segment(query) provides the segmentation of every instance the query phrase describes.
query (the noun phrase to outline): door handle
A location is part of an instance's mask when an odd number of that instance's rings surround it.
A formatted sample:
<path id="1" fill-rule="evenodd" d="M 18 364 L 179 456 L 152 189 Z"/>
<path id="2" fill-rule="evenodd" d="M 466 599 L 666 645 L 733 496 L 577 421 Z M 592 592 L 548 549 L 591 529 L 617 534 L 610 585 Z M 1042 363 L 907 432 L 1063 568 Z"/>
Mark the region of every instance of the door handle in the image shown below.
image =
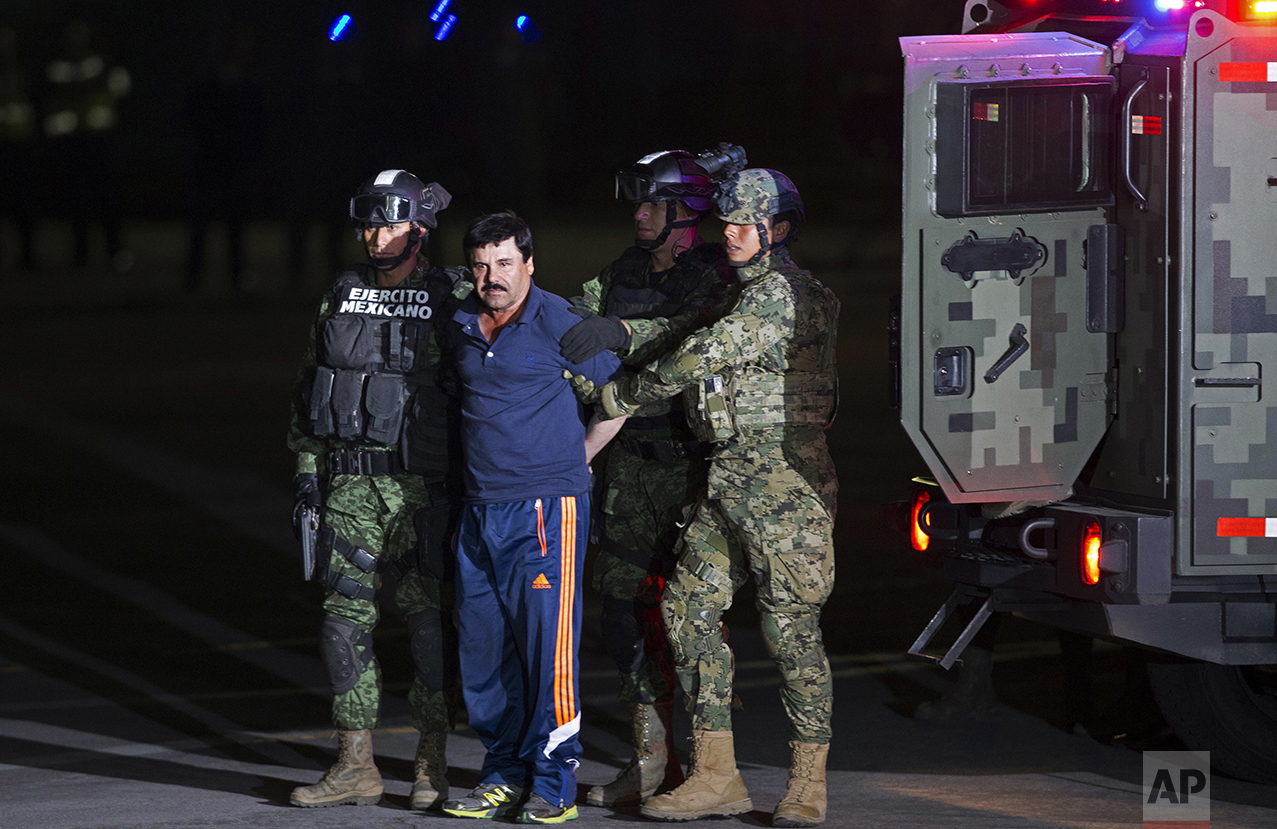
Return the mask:
<path id="1" fill-rule="evenodd" d="M 1006 369 L 1029 349 L 1029 342 L 1026 337 L 1027 329 L 1023 324 L 1017 322 L 1010 335 L 1010 347 L 1002 356 L 984 375 L 986 383 L 992 384 L 1004 373 Z"/>
<path id="2" fill-rule="evenodd" d="M 1131 165 L 1132 126 L 1131 122 L 1133 102 L 1148 84 L 1147 78 L 1141 78 L 1128 92 L 1122 106 L 1122 121 L 1121 125 L 1122 133 L 1120 165 L 1122 169 L 1124 184 L 1130 195 L 1139 201 L 1141 206 L 1146 206 L 1148 199 L 1139 189 L 1132 178 Z"/>

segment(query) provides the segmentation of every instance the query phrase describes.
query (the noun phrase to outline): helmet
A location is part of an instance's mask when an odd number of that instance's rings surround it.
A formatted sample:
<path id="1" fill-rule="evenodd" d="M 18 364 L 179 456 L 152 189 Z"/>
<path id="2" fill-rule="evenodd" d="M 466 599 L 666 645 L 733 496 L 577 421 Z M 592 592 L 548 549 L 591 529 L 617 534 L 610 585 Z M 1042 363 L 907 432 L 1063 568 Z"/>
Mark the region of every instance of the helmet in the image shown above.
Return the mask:
<path id="1" fill-rule="evenodd" d="M 629 168 L 616 174 L 616 200 L 632 203 L 682 200 L 695 213 L 705 213 L 711 209 L 714 187 L 707 172 L 697 162 L 695 156 L 683 150 L 657 152 L 644 157 Z"/>
<path id="2" fill-rule="evenodd" d="M 763 168 L 752 168 L 744 170 L 721 184 L 715 198 L 716 214 L 725 223 L 741 225 L 754 224 L 757 228 L 762 247 L 745 265 L 753 265 L 777 249 L 786 246 L 796 238 L 798 229 L 805 218 L 801 197 L 790 179 L 777 171 Z M 769 242 L 766 220 L 790 212 L 790 231 L 781 242 Z"/>
<path id="3" fill-rule="evenodd" d="M 438 183 L 423 184 L 417 176 L 400 169 L 390 169 L 381 172 L 365 181 L 350 202 L 350 216 L 352 221 L 362 225 L 381 226 L 403 222 L 417 222 L 430 229 L 436 228 L 438 224 L 435 214 L 447 207 L 451 200 L 450 194 Z"/>
<path id="4" fill-rule="evenodd" d="M 655 152 L 642 158 L 628 169 L 617 173 L 615 179 L 617 200 L 636 204 L 644 202 L 664 202 L 666 206 L 666 225 L 654 240 L 637 239 L 635 244 L 641 249 L 650 251 L 661 247 L 669 237 L 672 230 L 691 227 L 699 223 L 702 214 L 711 209 L 714 186 L 708 174 L 698 163 L 692 154 L 681 150 Z M 686 219 L 678 220 L 675 202 L 682 201 L 695 215 Z"/>
<path id="5" fill-rule="evenodd" d="M 795 224 L 800 224 L 805 219 L 801 197 L 790 179 L 778 171 L 762 168 L 753 168 L 744 170 L 721 185 L 715 198 L 716 214 L 722 221 L 733 224 L 763 224 L 765 218 L 773 217 L 789 211 L 797 211 Z"/>

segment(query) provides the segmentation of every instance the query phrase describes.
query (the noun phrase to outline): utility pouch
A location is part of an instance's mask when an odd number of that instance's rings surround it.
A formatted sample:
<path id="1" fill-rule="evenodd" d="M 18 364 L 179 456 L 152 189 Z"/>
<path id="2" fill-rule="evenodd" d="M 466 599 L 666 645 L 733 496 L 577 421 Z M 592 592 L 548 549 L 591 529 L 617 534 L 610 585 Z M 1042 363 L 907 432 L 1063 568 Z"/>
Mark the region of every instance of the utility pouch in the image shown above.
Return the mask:
<path id="1" fill-rule="evenodd" d="M 333 415 L 331 406 L 334 378 L 333 370 L 325 366 L 317 366 L 309 395 L 309 418 L 312 434 L 319 438 L 326 438 L 334 433 Z"/>
<path id="2" fill-rule="evenodd" d="M 404 377 L 396 374 L 375 374 L 368 378 L 364 395 L 364 408 L 368 415 L 365 431 L 366 438 L 371 442 L 387 446 L 397 444 L 400 435 L 408 393 Z"/>
<path id="3" fill-rule="evenodd" d="M 361 344 L 367 322 L 363 317 L 350 314 L 338 314 L 327 320 L 323 325 L 322 336 L 319 345 L 319 362 L 340 369 L 353 369 L 365 365 L 370 355 L 364 354 Z"/>
<path id="4" fill-rule="evenodd" d="M 418 562 L 424 575 L 440 581 L 453 581 L 455 574 L 455 553 L 452 546 L 452 539 L 456 525 L 456 512 L 451 505 L 446 503 L 418 509 L 413 516 L 418 540 Z"/>
<path id="5" fill-rule="evenodd" d="M 737 432 L 728 381 L 722 375 L 713 375 L 700 381 L 685 392 L 684 404 L 689 424 L 698 440 L 705 442 L 722 442 L 734 436 Z"/>
<path id="6" fill-rule="evenodd" d="M 419 326 L 410 322 L 395 319 L 385 325 L 386 356 L 385 361 L 386 368 L 390 371 L 410 374 L 416 361 L 416 350 L 419 337 Z"/>
<path id="7" fill-rule="evenodd" d="M 332 408 L 335 420 L 335 430 L 338 437 L 343 440 L 357 440 L 363 436 L 364 420 L 362 409 L 363 388 L 368 375 L 362 371 L 350 369 L 336 369 L 332 393 Z"/>

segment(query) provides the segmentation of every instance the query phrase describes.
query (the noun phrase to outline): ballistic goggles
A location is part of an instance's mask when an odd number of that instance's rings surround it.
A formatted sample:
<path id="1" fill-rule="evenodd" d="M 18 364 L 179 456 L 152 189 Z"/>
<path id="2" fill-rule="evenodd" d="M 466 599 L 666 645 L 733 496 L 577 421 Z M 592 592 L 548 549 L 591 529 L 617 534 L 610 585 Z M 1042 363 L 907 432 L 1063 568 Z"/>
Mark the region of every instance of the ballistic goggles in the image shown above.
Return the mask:
<path id="1" fill-rule="evenodd" d="M 414 203 L 412 199 L 393 194 L 363 194 L 352 197 L 350 207 L 350 216 L 353 222 L 375 226 L 393 224 L 410 221 L 418 217 L 414 213 Z"/>
<path id="2" fill-rule="evenodd" d="M 647 201 L 655 201 L 668 200 L 668 196 L 657 198 L 655 194 L 658 188 L 657 182 L 650 176 L 644 176 L 631 173 L 618 173 L 615 177 L 616 192 L 615 197 L 618 201 L 637 203 Z"/>

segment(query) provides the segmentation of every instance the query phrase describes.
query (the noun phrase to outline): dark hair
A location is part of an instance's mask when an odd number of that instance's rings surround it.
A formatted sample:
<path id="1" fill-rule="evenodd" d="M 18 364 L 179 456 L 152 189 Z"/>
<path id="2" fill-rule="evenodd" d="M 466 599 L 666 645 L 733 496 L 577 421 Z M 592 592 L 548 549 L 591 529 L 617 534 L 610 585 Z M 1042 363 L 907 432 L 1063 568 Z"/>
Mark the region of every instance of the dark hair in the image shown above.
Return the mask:
<path id="1" fill-rule="evenodd" d="M 771 217 L 772 228 L 781 222 L 788 222 L 790 226 L 790 230 L 786 237 L 786 244 L 797 239 L 802 216 L 798 210 L 790 209 Z"/>
<path id="2" fill-rule="evenodd" d="M 470 252 L 489 245 L 496 245 L 512 237 L 525 262 L 533 256 L 533 246 L 530 227 L 512 211 L 507 210 L 502 212 L 483 215 L 473 221 L 467 230 L 463 240 L 463 250 L 467 260 Z"/>

